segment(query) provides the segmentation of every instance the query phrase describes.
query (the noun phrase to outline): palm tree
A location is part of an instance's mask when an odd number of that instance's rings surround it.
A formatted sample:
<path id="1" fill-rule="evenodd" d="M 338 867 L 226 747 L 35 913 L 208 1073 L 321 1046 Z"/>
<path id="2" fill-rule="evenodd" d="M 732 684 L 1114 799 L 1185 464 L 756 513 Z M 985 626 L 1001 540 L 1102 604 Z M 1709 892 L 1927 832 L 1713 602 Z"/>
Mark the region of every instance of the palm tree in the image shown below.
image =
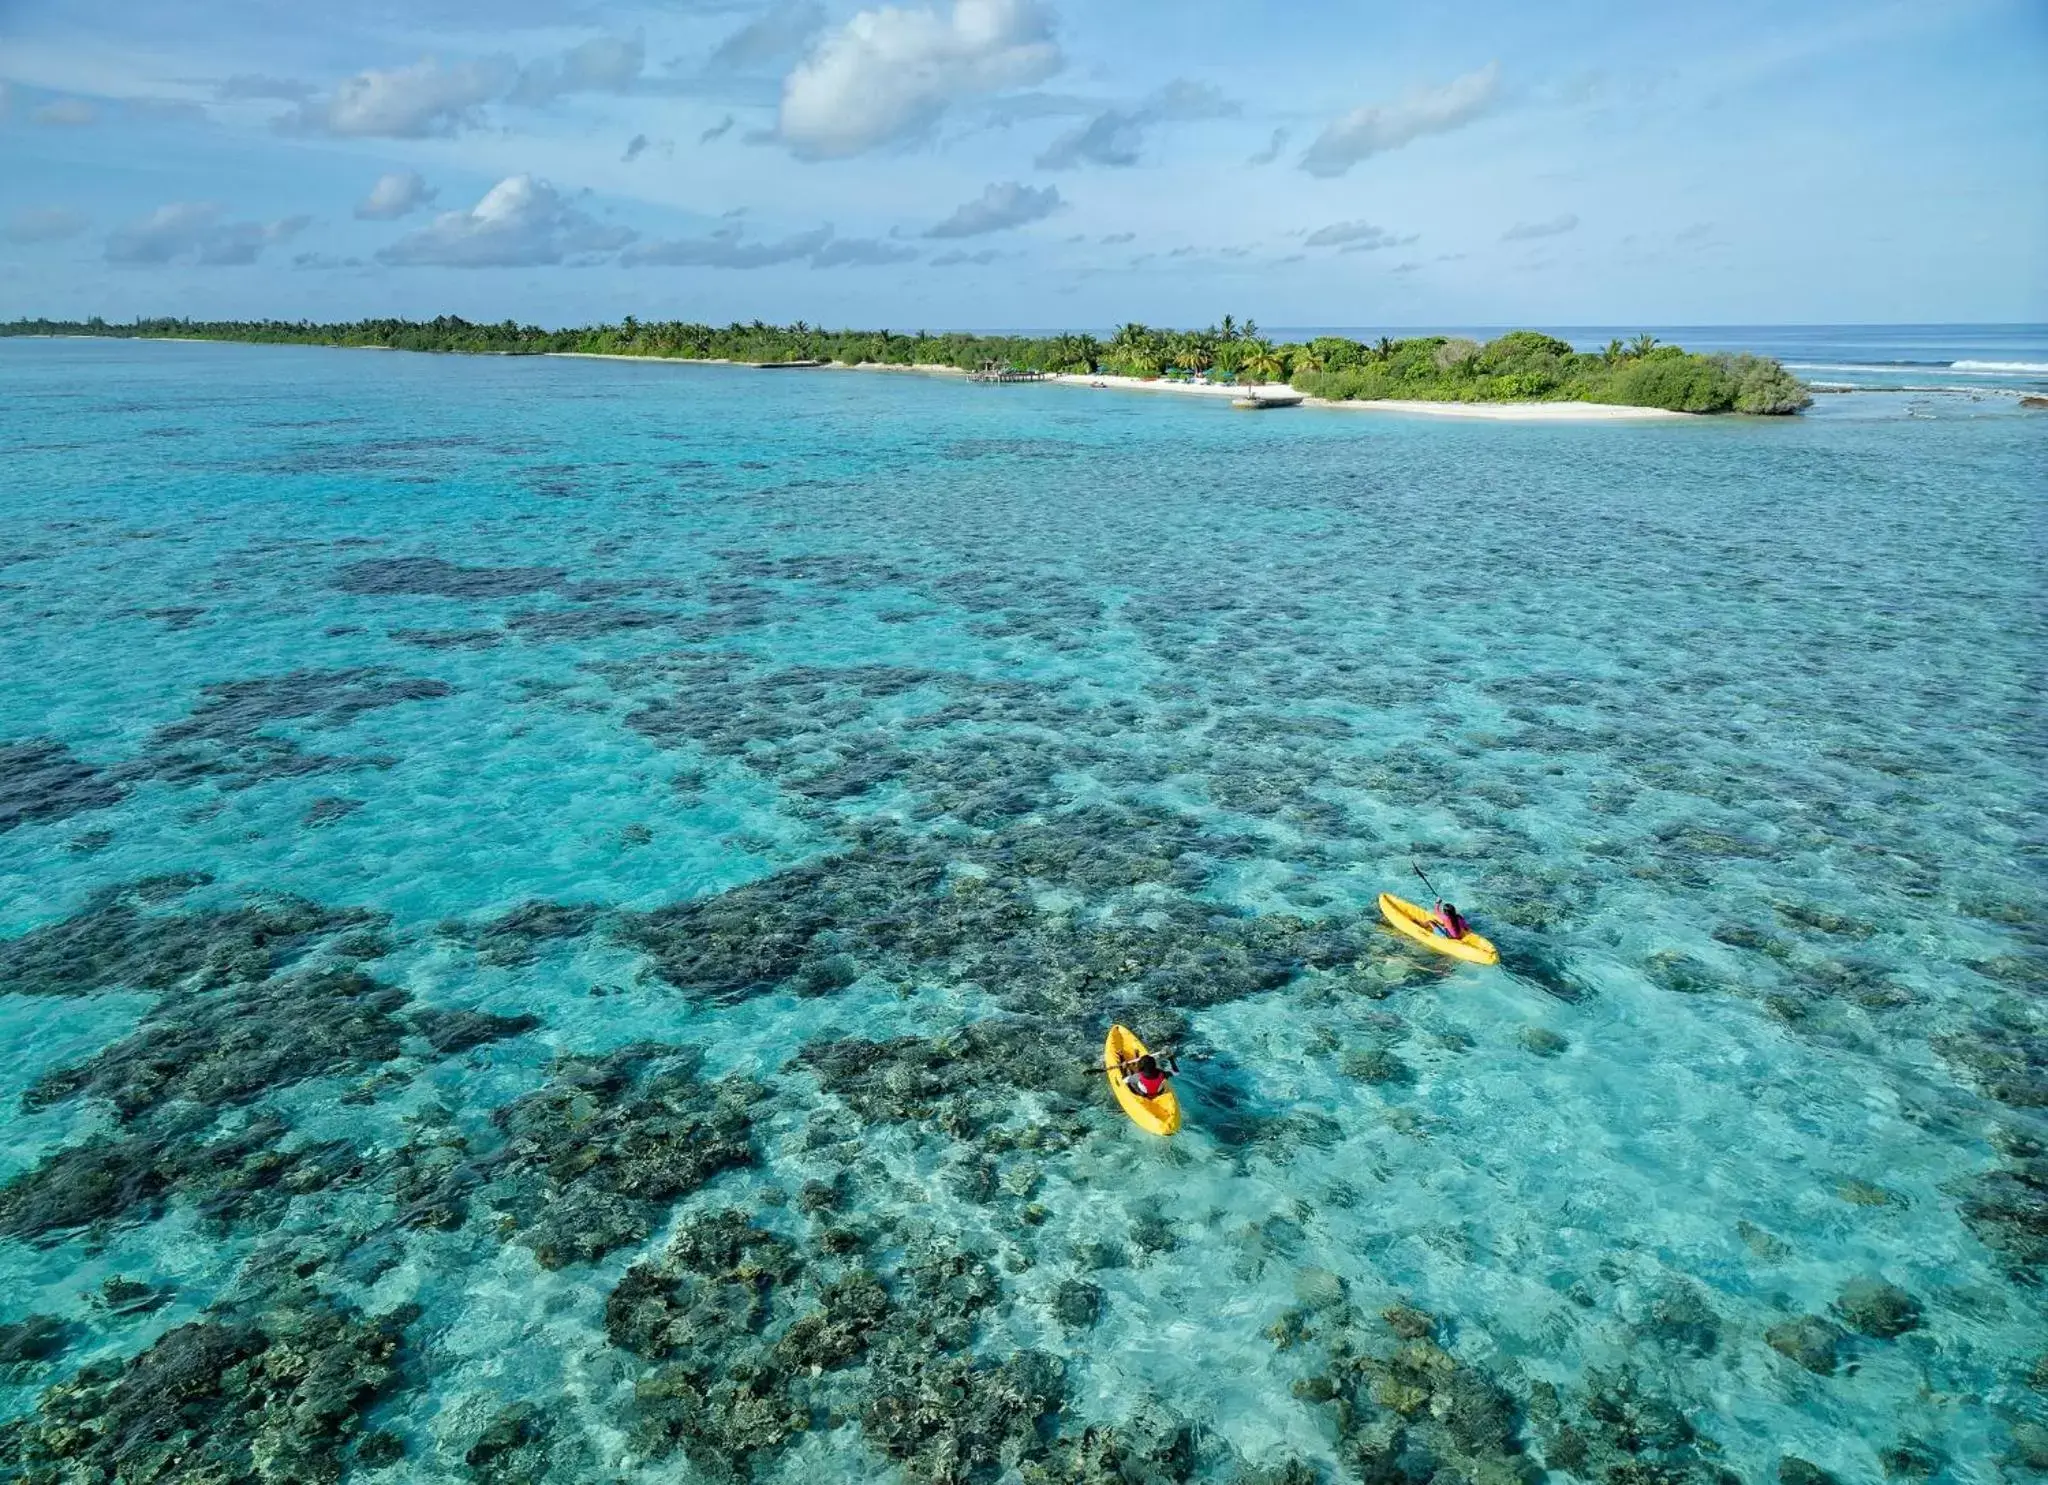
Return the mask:
<path id="1" fill-rule="evenodd" d="M 1603 354 L 1603 358 L 1610 366 L 1621 360 L 1625 353 L 1623 342 L 1619 338 L 1611 339 Z"/>
<path id="2" fill-rule="evenodd" d="M 1272 345 L 1261 342 L 1244 364 L 1244 373 L 1248 380 L 1257 383 L 1279 381 L 1286 376 L 1286 367 Z"/>
<path id="3" fill-rule="evenodd" d="M 1635 337 L 1629 346 L 1629 354 L 1639 359 L 1648 356 L 1658 343 L 1655 336 L 1646 332 Z"/>
<path id="4" fill-rule="evenodd" d="M 1383 335 L 1374 345 L 1373 350 L 1378 360 L 1384 363 L 1390 361 L 1396 344 L 1388 337 Z"/>

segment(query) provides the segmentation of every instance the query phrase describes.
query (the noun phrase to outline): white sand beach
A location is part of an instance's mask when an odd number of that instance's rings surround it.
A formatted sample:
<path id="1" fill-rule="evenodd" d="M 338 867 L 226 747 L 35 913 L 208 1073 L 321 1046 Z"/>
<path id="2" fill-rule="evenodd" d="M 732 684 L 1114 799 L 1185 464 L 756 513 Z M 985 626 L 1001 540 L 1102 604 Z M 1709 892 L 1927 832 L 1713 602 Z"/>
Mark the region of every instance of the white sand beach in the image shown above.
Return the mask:
<path id="1" fill-rule="evenodd" d="M 1440 417 L 1503 421 L 1590 422 L 1685 419 L 1696 415 L 1651 408 L 1571 402 L 1471 403 L 1413 400 L 1337 401 L 1308 397 L 1301 404 L 1306 407 L 1413 414 Z M 1061 384 L 1094 388 L 1213 397 L 1235 398 L 1253 393 L 1273 397 L 1297 395 L 1288 384 L 1228 385 L 1102 375 L 1061 374 L 1047 379 Z"/>

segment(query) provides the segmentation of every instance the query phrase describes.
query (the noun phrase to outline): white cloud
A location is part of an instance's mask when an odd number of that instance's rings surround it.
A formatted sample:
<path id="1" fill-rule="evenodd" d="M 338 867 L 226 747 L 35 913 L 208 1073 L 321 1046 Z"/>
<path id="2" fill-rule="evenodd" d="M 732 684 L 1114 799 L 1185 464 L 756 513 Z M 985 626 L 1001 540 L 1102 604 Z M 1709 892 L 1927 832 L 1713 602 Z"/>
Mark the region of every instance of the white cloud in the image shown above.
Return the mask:
<path id="1" fill-rule="evenodd" d="M 1576 229 L 1580 222 L 1575 214 L 1565 213 L 1553 218 L 1540 221 L 1517 223 L 1502 234 L 1502 241 L 1517 241 L 1539 239 L 1566 234 Z"/>
<path id="2" fill-rule="evenodd" d="M 68 98 L 53 101 L 36 110 L 32 116 L 34 122 L 45 126 L 72 127 L 89 126 L 97 121 L 97 112 L 91 104 L 84 99 Z"/>
<path id="3" fill-rule="evenodd" d="M 1063 65 L 1049 13 L 1039 0 L 955 0 L 950 11 L 886 7 L 859 12 L 841 28 L 827 35 L 785 79 L 778 126 L 779 137 L 805 159 L 843 158 L 920 134 L 956 100 L 1039 82 Z"/>
<path id="4" fill-rule="evenodd" d="M 743 71 L 778 63 L 799 54 L 826 22 L 825 10 L 816 0 L 782 0 L 770 10 L 735 31 L 723 41 L 710 57 L 710 67 L 732 71 Z"/>
<path id="5" fill-rule="evenodd" d="M 718 124 L 703 131 L 700 136 L 700 145 L 713 142 L 730 132 L 736 123 L 736 117 L 728 113 Z"/>
<path id="6" fill-rule="evenodd" d="M 522 70 L 507 100 L 519 104 L 543 104 L 565 94 L 588 92 L 625 92 L 640 78 L 645 62 L 644 40 L 637 35 L 631 38 L 598 37 L 571 48 L 556 59 L 541 60 Z"/>
<path id="7" fill-rule="evenodd" d="M 955 249 L 939 254 L 928 261 L 930 266 L 936 268 L 962 266 L 985 266 L 1007 256 L 996 249 L 986 249 L 970 252 Z"/>
<path id="8" fill-rule="evenodd" d="M 824 248 L 832 239 L 832 229 L 828 226 L 773 242 L 744 242 L 741 228 L 736 225 L 718 229 L 706 237 L 652 242 L 635 247 L 622 256 L 622 262 L 632 265 L 709 267 L 718 268 L 753 269 L 807 258 Z"/>
<path id="9" fill-rule="evenodd" d="M 882 266 L 910 261 L 918 256 L 916 248 L 879 239 L 837 238 L 829 225 L 772 241 L 747 241 L 741 223 L 735 220 L 703 237 L 651 242 L 637 246 L 622 255 L 621 262 L 635 266 L 695 267 L 746 270 L 806 260 L 814 268 Z"/>
<path id="10" fill-rule="evenodd" d="M 366 197 L 354 210 L 355 218 L 368 220 L 394 220 L 431 203 L 437 192 L 415 171 L 388 173 L 379 178 Z"/>
<path id="11" fill-rule="evenodd" d="M 75 209 L 61 206 L 17 209 L 8 219 L 5 235 L 9 242 L 23 244 L 57 241 L 76 236 L 89 225 L 89 217 Z"/>
<path id="12" fill-rule="evenodd" d="M 1301 168 L 1318 177 L 1337 177 L 1371 156 L 1402 147 L 1421 136 L 1453 130 L 1477 118 L 1491 107 L 1499 93 L 1499 67 L 1497 61 L 1435 89 L 1420 89 L 1391 104 L 1363 106 L 1325 127 L 1302 157 Z"/>
<path id="13" fill-rule="evenodd" d="M 1378 226 L 1361 219 L 1328 225 L 1309 234 L 1305 240 L 1307 247 L 1340 246 L 1347 252 L 1370 251 L 1411 243 L 1417 240 L 1415 235 L 1397 236 Z"/>
<path id="14" fill-rule="evenodd" d="M 329 98 L 305 100 L 286 123 L 301 129 L 347 137 L 419 138 L 449 135 L 476 122 L 479 107 L 502 96 L 517 77 L 512 62 L 501 58 L 444 67 L 430 60 L 386 71 L 368 70 L 339 84 Z"/>
<path id="15" fill-rule="evenodd" d="M 625 246 L 637 235 L 628 229 L 605 226 L 568 204 L 549 183 L 524 174 L 499 181 L 472 209 L 443 212 L 430 223 L 377 253 L 379 261 L 396 266 L 501 267 L 555 264 L 572 255 L 609 252 Z"/>
<path id="16" fill-rule="evenodd" d="M 177 263 L 205 266 L 244 266 L 256 262 L 264 247 L 293 238 L 310 223 L 310 217 L 296 216 L 269 223 L 222 221 L 223 209 L 218 203 L 183 202 L 164 205 L 144 219 L 113 232 L 106 241 L 105 255 L 109 263 L 124 266 L 160 266 Z"/>
<path id="17" fill-rule="evenodd" d="M 811 268 L 883 266 L 911 261 L 918 256 L 917 250 L 908 246 L 871 239 L 849 239 L 835 238 L 810 256 Z"/>
<path id="18" fill-rule="evenodd" d="M 978 198 L 962 204 L 945 220 L 926 231 L 925 236 L 931 238 L 952 238 L 982 235 L 1024 225 L 1048 217 L 1063 204 L 1056 187 L 1033 188 L 1010 182 L 989 185 Z"/>
<path id="19" fill-rule="evenodd" d="M 1149 127 L 1162 122 L 1187 122 L 1235 116 L 1241 109 L 1212 85 L 1177 78 L 1132 109 L 1105 109 L 1084 124 L 1054 141 L 1034 162 L 1042 169 L 1064 169 L 1086 164 L 1125 167 L 1137 164 Z"/>

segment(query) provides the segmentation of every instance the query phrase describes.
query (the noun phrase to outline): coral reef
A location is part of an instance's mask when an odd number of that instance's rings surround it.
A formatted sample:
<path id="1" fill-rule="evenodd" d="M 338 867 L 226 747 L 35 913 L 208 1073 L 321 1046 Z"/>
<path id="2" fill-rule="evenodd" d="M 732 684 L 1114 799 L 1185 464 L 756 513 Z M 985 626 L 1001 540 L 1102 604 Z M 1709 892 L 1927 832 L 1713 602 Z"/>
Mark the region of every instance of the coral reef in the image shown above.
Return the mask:
<path id="1" fill-rule="evenodd" d="M 956 1481 L 992 1478 L 998 1470 L 1044 1450 L 1040 1424 L 1060 1409 L 1064 1391 L 1063 1367 L 1045 1353 L 1022 1351 L 998 1363 L 953 1356 L 934 1361 L 896 1350 L 875 1363 L 871 1390 L 860 1412 L 866 1440 L 899 1463 L 905 1485 L 950 1485 Z"/>
<path id="2" fill-rule="evenodd" d="M 77 758 L 63 742 L 52 739 L 37 739 L 32 741 L 0 744 L 0 835 L 28 823 L 56 821 L 119 803 L 126 793 L 125 787 L 94 766 Z"/>
<path id="3" fill-rule="evenodd" d="M 548 1085 L 498 1110 L 493 1121 L 505 1132 L 505 1146 L 489 1162 L 489 1178 L 481 1192 L 503 1213 L 511 1234 L 549 1268 L 588 1260 L 647 1236 L 661 1207 L 720 1173 L 754 1161 L 748 1110 L 764 1091 L 743 1077 L 706 1081 L 699 1076 L 702 1056 L 695 1048 L 637 1044 L 602 1057 L 563 1057 L 555 1063 Z"/>
<path id="4" fill-rule="evenodd" d="M 1765 1331 L 1765 1340 L 1771 1348 L 1807 1370 L 1821 1376 L 1831 1376 L 1836 1372 L 1840 1359 L 1840 1349 L 1846 1339 L 1845 1332 L 1831 1322 L 1816 1316 L 1802 1316 L 1773 1325 Z"/>
<path id="5" fill-rule="evenodd" d="M 239 906 L 170 914 L 147 913 L 150 905 L 206 883 L 204 876 L 148 879 L 99 891 L 75 914 L 0 943 L 0 992 L 39 995 L 81 995 L 103 990 L 170 991 L 186 987 L 207 988 L 264 979 L 326 940 L 343 934 L 382 928 L 384 915 L 361 909 L 329 909 L 299 897 L 276 893 Z"/>
<path id="6" fill-rule="evenodd" d="M 1097 1093 L 1099 1074 L 1088 1059 L 1099 1045 L 1099 1030 L 1031 1017 L 972 1022 L 941 1037 L 906 1036 L 879 1042 L 857 1037 L 807 1044 L 791 1064 L 814 1072 L 822 1089 L 842 1101 L 863 1120 L 919 1122 L 946 1114 L 949 1128 L 964 1131 L 997 1115 L 999 1109 L 962 1095 L 993 1079 L 1005 1088 L 1028 1089 L 1056 1095 L 1059 1104 L 1075 1106 Z"/>
<path id="7" fill-rule="evenodd" d="M 2001 1126 L 1993 1136 L 2005 1162 L 1992 1170 L 1956 1179 L 1950 1186 L 1960 1197 L 1959 1208 L 1962 1218 L 1981 1243 L 1997 1255 L 2014 1278 L 2023 1284 L 2036 1285 L 2048 1274 L 2048 1148 L 2031 1134 L 2011 1126 Z"/>
<path id="8" fill-rule="evenodd" d="M 582 1440 L 563 1428 L 553 1413 L 530 1401 L 513 1403 L 495 1412 L 462 1453 L 462 1478 L 476 1485 L 548 1485 L 555 1480 L 592 1478 L 590 1461 Z M 360 1459 L 368 1443 L 357 1450 Z"/>
<path id="9" fill-rule="evenodd" d="M 1876 1277 L 1862 1277 L 1849 1281 L 1831 1307 L 1831 1312 L 1850 1330 L 1869 1338 L 1889 1340 L 1919 1327 L 1922 1319 L 1922 1309 L 1918 1301 L 1897 1286 Z"/>
<path id="10" fill-rule="evenodd" d="M 1685 1411 L 1670 1399 L 1650 1390 L 1636 1373 L 1625 1369 L 1610 1373 L 1589 1368 L 1583 1390 L 1568 1394 L 1544 1381 L 1532 1385 L 1527 1412 L 1546 1466 L 1584 1479 L 1605 1481 L 1615 1485 L 1740 1485 L 1740 1477 L 1716 1462 L 1717 1447 L 1699 1432 Z"/>
<path id="11" fill-rule="evenodd" d="M 298 1296 L 250 1315 L 228 1312 L 174 1328 L 129 1362 L 95 1364 L 43 1392 L 32 1416 L 0 1427 L 0 1464 L 25 1485 L 71 1485 L 78 1481 L 107 1481 L 320 1482 L 340 1479 L 367 1407 L 400 1383 L 405 1329 L 415 1315 L 409 1310 L 373 1318 L 338 1300 Z"/>
<path id="12" fill-rule="evenodd" d="M 333 771 L 386 766 L 386 760 L 375 756 L 345 757 L 316 754 L 275 730 L 280 724 L 296 722 L 314 729 L 341 729 L 374 710 L 453 695 L 453 687 L 439 680 L 401 675 L 374 666 L 328 671 L 298 671 L 276 676 L 216 683 L 205 688 L 205 698 L 185 719 L 156 730 L 139 758 L 116 772 L 121 776 L 153 777 L 184 784 L 211 777 L 228 787 L 247 787 L 263 781 Z"/>
<path id="13" fill-rule="evenodd" d="M 0 1235 L 49 1243 L 80 1229 L 146 1222 L 161 1216 L 173 1194 L 188 1199 L 214 1225 L 272 1220 L 293 1196 L 361 1182 L 372 1174 L 368 1162 L 345 1142 L 312 1143 L 285 1150 L 289 1126 L 272 1116 L 254 1119 L 235 1131 L 204 1138 L 210 1118 L 159 1121 L 145 1131 L 99 1137 L 62 1148 L 0 1186 Z"/>
<path id="14" fill-rule="evenodd" d="M 362 596 L 433 596 L 473 600 L 485 600 L 524 596 L 564 586 L 569 575 L 561 568 L 496 568 L 461 566 L 430 555 L 364 559 L 344 565 L 333 575 L 333 586 L 342 592 Z"/>
<path id="15" fill-rule="evenodd" d="M 19 1321 L 0 1324 L 0 1380 L 12 1380 L 14 1375 L 27 1364 L 45 1361 L 61 1355 L 71 1342 L 71 1327 L 59 1317 L 45 1314 L 30 1314 Z"/>
<path id="16" fill-rule="evenodd" d="M 1280 915 L 1234 915 L 1181 895 L 1149 899 L 1142 914 L 1108 917 L 1044 913 L 1037 900 L 1048 885 L 1094 898 L 1189 872 L 1191 887 L 1203 878 L 1195 859 L 1175 864 L 1199 838 L 1182 821 L 1163 812 L 1090 807 L 1038 824 L 1009 824 L 972 843 L 911 837 L 884 826 L 854 827 L 860 848 L 813 861 L 707 899 L 620 917 L 616 930 L 624 941 L 647 952 L 661 976 L 687 994 L 721 1002 L 745 1000 L 781 987 L 825 994 L 850 982 L 849 967 L 905 982 L 974 983 L 1016 1012 L 1062 1019 L 1101 1015 L 1106 993 L 1136 1007 L 1201 1008 L 1276 988 L 1308 968 L 1348 967 L 1366 954 L 1368 928 L 1317 923 Z"/>
<path id="17" fill-rule="evenodd" d="M 301 823 L 308 828 L 321 828 L 339 821 L 363 808 L 363 801 L 351 798 L 336 796 L 325 796 L 312 802 L 301 817 Z"/>
<path id="18" fill-rule="evenodd" d="M 481 964 L 504 967 L 518 966 L 530 962 L 546 945 L 554 941 L 579 937 L 589 932 L 600 913 L 596 905 L 528 900 L 497 916 L 474 924 L 453 922 L 442 925 L 441 935 L 474 948 Z"/>
<path id="19" fill-rule="evenodd" d="M 107 1099 L 125 1122 L 176 1099 L 213 1110 L 248 1101 L 272 1089 L 312 1077 L 350 1073 L 399 1057 L 405 1025 L 392 1014 L 408 1004 L 408 993 L 349 969 L 286 976 L 257 985 L 180 996 L 154 1010 L 135 1033 L 108 1047 L 84 1064 L 48 1074 L 24 1095 L 24 1106 L 35 1108 L 80 1095 Z"/>

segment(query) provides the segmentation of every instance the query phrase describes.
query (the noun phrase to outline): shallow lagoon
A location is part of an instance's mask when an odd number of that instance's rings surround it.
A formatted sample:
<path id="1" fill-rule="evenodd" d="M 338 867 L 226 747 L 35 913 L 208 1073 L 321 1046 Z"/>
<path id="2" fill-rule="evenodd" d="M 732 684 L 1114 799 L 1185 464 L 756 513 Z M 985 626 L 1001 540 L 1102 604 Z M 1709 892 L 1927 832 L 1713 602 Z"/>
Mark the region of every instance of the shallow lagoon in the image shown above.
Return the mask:
<path id="1" fill-rule="evenodd" d="M 2020 1479 L 2048 1442 L 2039 1282 L 2048 1259 L 2040 850 L 2043 419 L 1963 400 L 1832 397 L 1802 420 L 1590 427 L 1475 425 L 1310 410 L 1255 418 L 1178 400 L 883 376 L 212 346 L 0 343 L 0 932 L 8 1058 L 0 1227 L 0 1448 L 111 1464 L 117 1431 L 64 1433 L 64 1417 L 150 1421 L 148 1395 L 197 1374 L 209 1446 L 287 1477 L 498 1479 L 843 1478 L 1094 1480 L 1508 1479 L 1547 1467 L 1589 1479 L 1775 1479 L 1785 1454 L 1852 1478 Z M 1110 1018 L 1190 1048 L 1182 1137 L 1143 1137 L 1085 1069 Z M 1422 962 L 1371 915 L 1415 855 L 1504 948 L 1501 971 Z"/>

